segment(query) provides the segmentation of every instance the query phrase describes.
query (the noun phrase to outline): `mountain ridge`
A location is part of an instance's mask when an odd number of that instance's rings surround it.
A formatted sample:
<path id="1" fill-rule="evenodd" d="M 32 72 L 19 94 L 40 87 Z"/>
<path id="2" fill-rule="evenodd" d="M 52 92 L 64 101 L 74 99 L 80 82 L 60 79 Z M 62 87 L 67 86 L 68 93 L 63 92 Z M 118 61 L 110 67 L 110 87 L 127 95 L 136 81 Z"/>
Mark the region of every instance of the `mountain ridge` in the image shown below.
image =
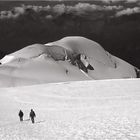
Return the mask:
<path id="1" fill-rule="evenodd" d="M 101 47 L 98 43 L 83 37 L 79 36 L 69 36 L 56 41 L 45 44 L 33 44 L 15 52 L 5 56 L 4 58 L 0 60 L 1 64 L 0 69 L 0 74 L 2 78 L 0 80 L 0 86 L 7 85 L 13 85 L 18 86 L 34 84 L 38 84 L 56 82 L 76 81 L 83 80 L 92 80 L 124 78 L 137 78 L 137 72 L 139 73 L 138 69 L 126 62 L 112 55 Z M 3 79 L 6 83 L 1 83 Z"/>

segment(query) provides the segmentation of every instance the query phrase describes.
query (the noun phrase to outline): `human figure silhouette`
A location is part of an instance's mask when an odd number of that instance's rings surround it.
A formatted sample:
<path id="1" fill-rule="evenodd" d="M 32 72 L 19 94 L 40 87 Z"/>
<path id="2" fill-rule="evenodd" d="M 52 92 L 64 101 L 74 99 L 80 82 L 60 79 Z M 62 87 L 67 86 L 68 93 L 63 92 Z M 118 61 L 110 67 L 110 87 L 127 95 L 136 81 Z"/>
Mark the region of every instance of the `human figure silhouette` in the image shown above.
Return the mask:
<path id="1" fill-rule="evenodd" d="M 36 116 L 35 112 L 34 112 L 32 108 L 29 115 L 33 124 L 34 123 L 35 123 L 34 119 Z"/>
<path id="2" fill-rule="evenodd" d="M 19 115 L 20 120 L 22 123 L 24 114 L 22 111 L 22 110 L 20 110 L 18 115 Z"/>

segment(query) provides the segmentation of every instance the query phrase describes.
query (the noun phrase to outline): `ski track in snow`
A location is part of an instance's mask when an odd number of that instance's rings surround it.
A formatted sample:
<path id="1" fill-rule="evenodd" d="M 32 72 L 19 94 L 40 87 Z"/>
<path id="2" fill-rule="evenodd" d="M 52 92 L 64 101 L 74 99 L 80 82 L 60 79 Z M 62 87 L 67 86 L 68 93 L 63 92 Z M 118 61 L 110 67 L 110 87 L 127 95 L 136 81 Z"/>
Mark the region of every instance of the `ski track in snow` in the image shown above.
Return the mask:
<path id="1" fill-rule="evenodd" d="M 65 140 L 140 140 L 140 85 L 140 80 L 131 79 L 133 80 L 112 80 L 96 81 L 73 82 L 52 84 L 48 84 L 32 86 L 11 88 L 1 88 L 0 91 L 0 138 L 2 140 Z M 31 124 L 28 115 L 30 108 L 34 108 L 37 116 L 35 124 Z M 24 121 L 20 123 L 17 116 L 19 109 L 23 109 L 25 114 Z"/>

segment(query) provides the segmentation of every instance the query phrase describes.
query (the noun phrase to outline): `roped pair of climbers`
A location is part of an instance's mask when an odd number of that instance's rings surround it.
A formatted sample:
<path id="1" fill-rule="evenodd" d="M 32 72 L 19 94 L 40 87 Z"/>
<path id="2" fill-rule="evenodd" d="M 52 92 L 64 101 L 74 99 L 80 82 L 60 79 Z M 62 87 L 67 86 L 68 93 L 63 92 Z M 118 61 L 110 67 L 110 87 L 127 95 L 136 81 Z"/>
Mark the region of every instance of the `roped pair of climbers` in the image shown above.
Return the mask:
<path id="1" fill-rule="evenodd" d="M 32 123 L 35 123 L 34 117 L 35 119 L 36 115 L 33 109 L 32 108 L 29 114 L 30 120 L 31 118 Z M 19 115 L 20 120 L 22 123 L 23 119 L 24 114 L 22 110 L 20 110 L 18 115 Z"/>

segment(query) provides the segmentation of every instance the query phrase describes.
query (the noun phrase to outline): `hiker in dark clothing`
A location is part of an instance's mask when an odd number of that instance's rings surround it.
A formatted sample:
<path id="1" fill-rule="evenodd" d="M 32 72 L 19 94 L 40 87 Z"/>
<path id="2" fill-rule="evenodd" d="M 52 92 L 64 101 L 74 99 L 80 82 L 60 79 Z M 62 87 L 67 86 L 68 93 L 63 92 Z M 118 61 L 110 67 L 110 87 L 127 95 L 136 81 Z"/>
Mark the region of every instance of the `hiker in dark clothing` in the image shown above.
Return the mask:
<path id="1" fill-rule="evenodd" d="M 30 114 L 29 113 L 32 123 L 36 122 L 34 120 L 34 119 L 36 116 L 35 111 L 34 113 L 33 109 L 31 109 Z"/>
<path id="2" fill-rule="evenodd" d="M 24 113 L 23 114 L 22 110 L 20 110 L 18 116 L 19 114 L 20 121 L 23 121 L 23 117 Z"/>

